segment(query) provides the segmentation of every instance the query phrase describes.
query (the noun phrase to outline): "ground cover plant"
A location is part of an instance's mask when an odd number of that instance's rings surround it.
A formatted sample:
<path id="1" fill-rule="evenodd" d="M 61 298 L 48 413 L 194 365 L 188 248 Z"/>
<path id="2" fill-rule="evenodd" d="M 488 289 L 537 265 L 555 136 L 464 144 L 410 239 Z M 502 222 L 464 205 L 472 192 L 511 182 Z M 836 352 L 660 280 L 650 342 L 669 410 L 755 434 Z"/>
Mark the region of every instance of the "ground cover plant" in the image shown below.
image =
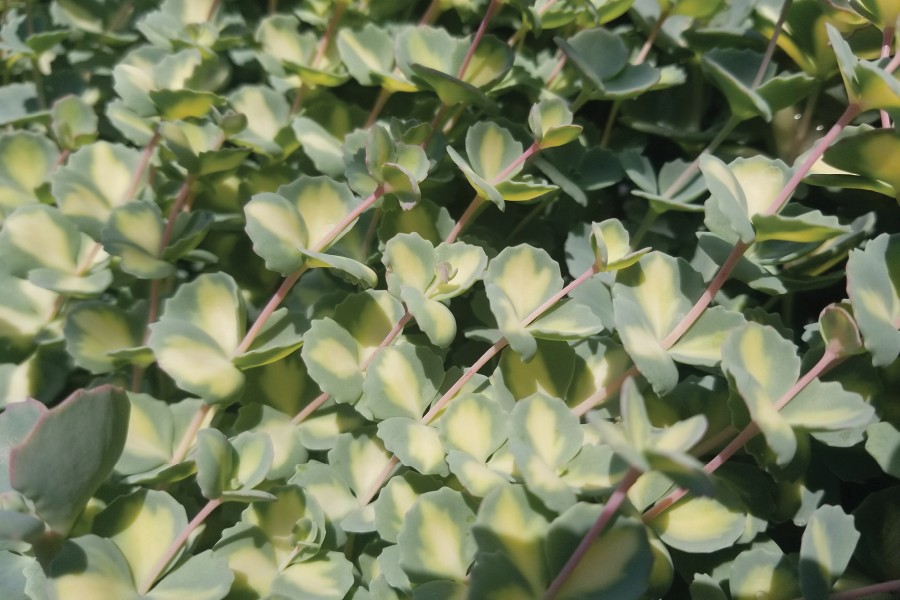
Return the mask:
<path id="1" fill-rule="evenodd" d="M 897 0 L 271 0 L 267 3 L 209 0 L 4 0 L 0 38 L 0 597 L 6 599 L 389 599 L 890 598 L 900 585 L 900 212 Z"/>

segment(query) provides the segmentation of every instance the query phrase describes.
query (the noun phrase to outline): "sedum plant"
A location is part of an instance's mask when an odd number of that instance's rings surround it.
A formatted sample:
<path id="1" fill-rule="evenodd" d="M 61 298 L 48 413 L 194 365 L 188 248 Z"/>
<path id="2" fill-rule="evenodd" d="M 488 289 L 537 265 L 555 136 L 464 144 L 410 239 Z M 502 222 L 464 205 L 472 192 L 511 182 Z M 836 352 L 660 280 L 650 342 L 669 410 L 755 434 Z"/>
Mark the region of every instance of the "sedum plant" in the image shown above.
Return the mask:
<path id="1" fill-rule="evenodd" d="M 421 599 L 888 598 L 900 589 L 900 408 L 900 239 L 898 235 L 900 87 L 896 0 L 699 2 L 692 0 L 271 0 L 261 3 L 208 0 L 6 0 L 0 20 L 0 597 L 12 599 Z"/>

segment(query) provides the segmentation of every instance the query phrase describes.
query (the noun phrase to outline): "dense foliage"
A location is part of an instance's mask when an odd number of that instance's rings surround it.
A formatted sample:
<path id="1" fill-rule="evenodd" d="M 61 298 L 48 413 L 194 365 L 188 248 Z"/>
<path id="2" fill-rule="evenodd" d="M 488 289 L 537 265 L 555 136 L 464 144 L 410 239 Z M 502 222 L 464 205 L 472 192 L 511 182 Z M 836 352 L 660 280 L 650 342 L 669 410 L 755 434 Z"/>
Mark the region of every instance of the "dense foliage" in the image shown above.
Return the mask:
<path id="1" fill-rule="evenodd" d="M 899 54 L 893 57 L 899 0 L 301 0 L 52 0 L 4 0 L 0 36 L 0 595 L 5 599 L 432 599 L 881 598 L 900 588 L 900 235 L 900 132 Z"/>

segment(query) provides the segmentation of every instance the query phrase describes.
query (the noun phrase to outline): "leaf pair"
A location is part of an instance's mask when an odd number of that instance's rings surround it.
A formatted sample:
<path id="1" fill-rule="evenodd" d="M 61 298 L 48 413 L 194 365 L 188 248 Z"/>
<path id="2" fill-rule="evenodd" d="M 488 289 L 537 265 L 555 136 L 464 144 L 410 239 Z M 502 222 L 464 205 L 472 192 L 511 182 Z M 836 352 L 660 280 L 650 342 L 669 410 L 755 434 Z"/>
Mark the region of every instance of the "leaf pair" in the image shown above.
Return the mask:
<path id="1" fill-rule="evenodd" d="M 418 145 L 407 144 L 400 141 L 383 126 L 375 124 L 366 132 L 364 148 L 354 153 L 346 165 L 346 175 L 349 185 L 358 193 L 365 195 L 375 194 L 377 189 L 395 197 L 403 209 L 411 209 L 421 198 L 419 183 L 425 179 L 428 173 L 429 163 L 424 150 Z"/>
<path id="2" fill-rule="evenodd" d="M 386 279 L 389 292 L 404 303 L 408 312 L 414 316 L 418 325 L 428 336 L 431 342 L 440 347 L 447 347 L 455 337 L 457 329 L 455 318 L 443 302 L 466 292 L 480 278 L 487 264 L 487 256 L 481 248 L 460 242 L 450 244 L 442 243 L 436 247 L 416 234 L 397 234 L 386 243 L 382 260 L 387 270 Z"/>
<path id="3" fill-rule="evenodd" d="M 244 334 L 246 311 L 243 299 L 234 280 L 224 273 L 203 274 L 192 282 L 182 285 L 174 296 L 166 302 L 165 310 L 160 320 L 150 326 L 151 335 L 148 342 L 161 368 L 173 378 L 179 387 L 201 397 L 207 403 L 227 403 L 234 399 L 244 386 L 244 376 L 241 370 L 277 360 L 299 347 L 302 340 L 302 319 L 282 308 L 276 311 L 248 350 L 239 354 L 238 350 Z"/>
<path id="4" fill-rule="evenodd" d="M 370 268 L 349 258 L 325 252 L 353 227 L 355 220 L 348 220 L 361 202 L 346 185 L 324 176 L 312 177 L 303 175 L 292 183 L 279 187 L 277 193 L 266 192 L 255 195 L 245 207 L 247 233 L 253 242 L 254 251 L 266 261 L 266 266 L 287 276 L 305 266 L 311 268 L 335 268 L 361 284 L 371 287 L 377 282 L 377 276 Z"/>

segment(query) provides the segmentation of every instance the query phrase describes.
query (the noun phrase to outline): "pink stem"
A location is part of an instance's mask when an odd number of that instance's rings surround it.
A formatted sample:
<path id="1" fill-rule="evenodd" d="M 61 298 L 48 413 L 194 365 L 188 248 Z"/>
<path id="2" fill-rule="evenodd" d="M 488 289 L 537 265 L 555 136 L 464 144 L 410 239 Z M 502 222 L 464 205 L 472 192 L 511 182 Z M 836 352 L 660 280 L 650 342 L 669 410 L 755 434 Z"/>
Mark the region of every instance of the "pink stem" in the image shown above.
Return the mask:
<path id="1" fill-rule="evenodd" d="M 64 149 L 59 155 L 57 160 L 54 163 L 52 167 L 52 171 L 55 171 L 62 165 L 66 162 L 72 151 L 68 149 Z"/>
<path id="2" fill-rule="evenodd" d="M 382 110 L 392 95 L 392 92 L 386 88 L 382 88 L 365 122 L 364 127 L 366 129 L 370 128 L 376 121 Z"/>
<path id="3" fill-rule="evenodd" d="M 567 61 L 567 56 L 560 51 L 559 53 L 559 58 L 554 68 L 548 76 L 546 83 L 549 86 L 561 73 Z"/>
<path id="4" fill-rule="evenodd" d="M 171 238 L 178 215 L 184 208 L 187 203 L 191 191 L 191 187 L 195 180 L 194 176 L 189 175 L 181 186 L 171 209 L 160 241 L 159 252 L 161 254 L 168 244 Z"/>
<path id="5" fill-rule="evenodd" d="M 646 40 L 635 59 L 635 64 L 640 64 L 645 61 L 657 38 L 665 21 L 666 21 L 669 15 L 668 11 L 663 11 L 657 19 Z"/>
<path id="6" fill-rule="evenodd" d="M 579 417 L 584 416 L 587 412 L 607 399 L 614 394 L 617 393 L 628 377 L 635 377 L 640 374 L 636 366 L 632 366 L 612 383 L 599 389 L 595 393 L 572 409 L 573 414 Z"/>
<path id="7" fill-rule="evenodd" d="M 177 448 L 173 454 L 170 464 L 175 465 L 184 461 L 204 421 L 212 409 L 213 405 L 204 403 L 198 409 L 188 426 Z"/>
<path id="8" fill-rule="evenodd" d="M 251 327 L 240 344 L 234 352 L 233 356 L 238 356 L 245 353 L 260 332 L 267 321 L 285 298 L 293 286 L 309 267 L 305 265 L 286 277 Z M 372 194 L 323 236 L 312 249 L 315 252 L 320 252 L 325 248 L 366 210 L 374 204 L 384 193 L 384 189 L 380 185 Z"/>
<path id="9" fill-rule="evenodd" d="M 444 241 L 447 243 L 453 243 L 458 237 L 464 229 L 475 217 L 484 206 L 486 201 L 476 194 L 465 211 L 447 237 Z M 493 186 L 505 180 L 521 165 L 531 157 L 540 151 L 540 145 L 536 140 L 520 155 L 502 170 L 492 181 Z"/>
<path id="10" fill-rule="evenodd" d="M 882 59 L 891 56 L 891 48 L 895 31 L 895 27 L 884 27 L 882 45 L 880 55 Z M 883 128 L 891 128 L 892 126 L 891 120 L 889 114 L 883 108 L 880 112 L 881 124 Z"/>
<path id="11" fill-rule="evenodd" d="M 293 286 L 306 271 L 308 267 L 304 265 L 286 277 L 282 283 L 261 312 L 239 345 L 234 351 L 233 356 L 239 356 L 247 351 L 262 329 L 267 321 L 287 296 Z"/>
<path id="12" fill-rule="evenodd" d="M 784 0 L 782 7 L 774 27 L 773 33 L 770 39 L 761 63 L 753 82 L 752 87 L 757 88 L 761 83 L 768 67 L 771 62 L 778 40 L 791 5 L 792 0 Z"/>
<path id="13" fill-rule="evenodd" d="M 463 214 L 456 223 L 451 231 L 443 241 L 449 244 L 455 242 L 458 237 L 471 220 L 473 220 L 476 214 L 485 206 L 486 202 L 483 198 L 476 194 Z"/>
<path id="14" fill-rule="evenodd" d="M 367 506 L 379 491 L 382 485 L 396 466 L 399 464 L 399 460 L 396 455 L 394 455 L 379 475 L 374 483 L 365 494 L 358 499 L 360 506 Z"/>
<path id="15" fill-rule="evenodd" d="M 785 406 L 814 380 L 842 362 L 845 359 L 827 350 L 812 368 L 791 386 L 774 405 L 775 409 L 779 411 Z M 704 471 L 710 474 L 714 472 L 737 453 L 742 447 L 761 431 L 755 422 L 751 422 L 724 448 L 704 466 Z M 686 490 L 678 489 L 656 504 L 643 514 L 643 520 L 647 522 L 651 521 L 687 494 Z"/>
<path id="16" fill-rule="evenodd" d="M 379 345 L 377 349 L 368 356 L 360 365 L 361 370 L 365 371 L 377 355 L 379 350 L 383 349 L 390 345 L 393 341 L 403 330 L 412 318 L 412 315 L 406 311 L 399 321 L 392 328 Z M 329 399 L 330 394 L 323 392 L 295 416 L 291 423 L 300 424 Z"/>
<path id="17" fill-rule="evenodd" d="M 609 498 L 597 520 L 581 541 L 560 572 L 552 582 L 543 596 L 543 600 L 553 600 L 577 568 L 579 564 L 591 547 L 596 539 L 611 520 L 627 497 L 627 492 L 642 473 L 634 468 L 630 468 Z"/>
<path id="18" fill-rule="evenodd" d="M 425 12 L 418 23 L 420 26 L 431 25 L 441 12 L 441 0 L 432 0 Z"/>
<path id="19" fill-rule="evenodd" d="M 141 595 L 146 595 L 187 540 L 191 533 L 196 530 L 215 509 L 224 502 L 220 499 L 210 500 L 172 542 L 155 565 L 147 579 L 141 584 L 140 591 Z"/>
<path id="20" fill-rule="evenodd" d="M 900 579 L 897 579 L 889 581 L 845 591 L 838 592 L 830 595 L 828 600 L 853 600 L 866 598 L 876 594 L 894 592 L 900 590 Z"/>
<path id="21" fill-rule="evenodd" d="M 141 154 L 137 168 L 129 186 L 122 200 L 125 202 L 131 201 L 134 197 L 136 193 L 143 175 L 147 168 L 152 157 L 153 153 L 161 138 L 160 132 L 156 130 Z"/>
<path id="22" fill-rule="evenodd" d="M 472 60 L 479 45 L 486 32 L 487 27 L 494 14 L 499 7 L 499 0 L 491 0 L 486 12 L 475 34 L 472 42 L 457 73 L 457 79 L 463 80 L 469 65 Z"/>
<path id="23" fill-rule="evenodd" d="M 323 58 L 334 37 L 334 33 L 347 7 L 346 1 L 338 1 L 335 6 L 333 13 L 327 25 L 324 36 L 320 39 L 314 56 L 311 62 L 311 67 L 316 68 Z"/>

